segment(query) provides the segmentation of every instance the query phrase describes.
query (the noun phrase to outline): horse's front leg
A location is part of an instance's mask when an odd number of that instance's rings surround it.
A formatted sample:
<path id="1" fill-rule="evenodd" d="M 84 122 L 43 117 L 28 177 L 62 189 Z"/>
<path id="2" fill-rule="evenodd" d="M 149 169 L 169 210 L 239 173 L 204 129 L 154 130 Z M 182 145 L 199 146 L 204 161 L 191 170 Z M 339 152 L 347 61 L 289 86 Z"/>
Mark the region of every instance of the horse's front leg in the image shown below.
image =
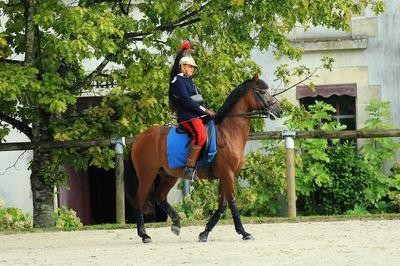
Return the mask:
<path id="1" fill-rule="evenodd" d="M 219 204 L 218 208 L 213 215 L 209 221 L 206 225 L 205 230 L 199 234 L 199 241 L 201 242 L 205 242 L 207 241 L 209 232 L 213 231 L 212 230 L 218 222 L 225 212 L 227 205 L 224 198 L 221 188 L 221 184 L 220 182 L 219 191 Z"/>
<path id="2" fill-rule="evenodd" d="M 234 197 L 232 200 L 228 201 L 229 206 L 231 211 L 235 227 L 235 229 L 237 233 L 242 235 L 243 236 L 243 240 L 254 240 L 254 238 L 250 233 L 246 232 L 241 221 L 239 211 L 236 203 L 236 199 Z"/>
<path id="3" fill-rule="evenodd" d="M 236 232 L 242 235 L 243 236 L 243 240 L 254 240 L 254 238 L 250 233 L 246 232 L 241 221 L 240 216 L 235 197 L 234 188 L 234 177 L 232 176 L 233 177 L 228 177 L 224 179 L 221 179 L 222 188 L 223 188 L 225 196 L 232 214 Z"/>

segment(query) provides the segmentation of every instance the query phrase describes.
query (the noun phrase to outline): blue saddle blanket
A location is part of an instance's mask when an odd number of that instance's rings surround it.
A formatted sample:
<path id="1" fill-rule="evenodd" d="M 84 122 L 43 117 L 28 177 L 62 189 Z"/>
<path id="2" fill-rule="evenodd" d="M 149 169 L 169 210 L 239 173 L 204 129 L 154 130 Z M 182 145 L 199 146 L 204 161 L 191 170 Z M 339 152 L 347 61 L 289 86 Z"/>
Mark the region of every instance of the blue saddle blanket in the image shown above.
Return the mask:
<path id="1" fill-rule="evenodd" d="M 182 134 L 176 132 L 177 127 L 172 127 L 169 132 L 167 138 L 167 156 L 169 167 L 171 169 L 183 167 L 185 166 L 186 159 L 189 154 L 189 146 L 190 138 L 189 134 Z M 216 132 L 215 125 L 212 119 L 208 124 L 207 131 L 211 133 L 207 133 L 208 136 L 209 148 L 206 155 L 201 155 L 198 162 L 197 161 L 197 166 L 203 166 L 212 162 L 217 153 L 216 136 Z"/>

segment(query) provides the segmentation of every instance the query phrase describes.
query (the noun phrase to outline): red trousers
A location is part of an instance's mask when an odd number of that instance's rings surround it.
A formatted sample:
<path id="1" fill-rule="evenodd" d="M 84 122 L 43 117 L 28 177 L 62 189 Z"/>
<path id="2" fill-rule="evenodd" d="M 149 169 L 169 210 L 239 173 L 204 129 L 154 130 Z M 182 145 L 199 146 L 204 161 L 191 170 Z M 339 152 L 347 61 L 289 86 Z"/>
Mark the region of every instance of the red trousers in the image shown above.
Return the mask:
<path id="1" fill-rule="evenodd" d="M 194 118 L 187 121 L 182 122 L 182 124 L 190 133 L 192 137 L 192 143 L 195 145 L 202 146 L 205 144 L 206 140 L 206 128 L 201 118 Z"/>

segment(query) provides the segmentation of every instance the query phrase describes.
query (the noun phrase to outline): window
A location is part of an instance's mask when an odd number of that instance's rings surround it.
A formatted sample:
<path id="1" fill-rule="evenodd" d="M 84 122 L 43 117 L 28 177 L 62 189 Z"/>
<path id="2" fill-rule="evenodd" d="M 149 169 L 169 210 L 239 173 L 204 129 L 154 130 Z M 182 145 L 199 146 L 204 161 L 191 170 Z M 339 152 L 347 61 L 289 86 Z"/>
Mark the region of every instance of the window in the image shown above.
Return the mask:
<path id="1" fill-rule="evenodd" d="M 336 113 L 333 117 L 342 123 L 347 126 L 347 130 L 356 130 L 356 84 L 335 84 L 333 85 L 324 85 L 316 86 L 316 90 L 312 90 L 307 86 L 298 86 L 296 89 L 296 97 L 305 108 L 308 109 L 308 106 L 313 105 L 317 101 L 322 101 L 327 103 L 331 105 L 336 109 Z"/>

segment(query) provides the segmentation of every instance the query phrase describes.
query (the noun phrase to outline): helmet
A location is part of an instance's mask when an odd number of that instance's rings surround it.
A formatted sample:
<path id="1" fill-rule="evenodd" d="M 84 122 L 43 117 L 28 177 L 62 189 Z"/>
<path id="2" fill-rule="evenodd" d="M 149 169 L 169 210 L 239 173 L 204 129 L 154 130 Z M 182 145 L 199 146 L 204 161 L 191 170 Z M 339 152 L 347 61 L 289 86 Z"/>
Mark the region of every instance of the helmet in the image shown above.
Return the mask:
<path id="1" fill-rule="evenodd" d="M 185 56 L 181 58 L 179 62 L 179 65 L 191 65 L 195 67 L 197 67 L 197 66 L 194 59 L 190 56 Z"/>

